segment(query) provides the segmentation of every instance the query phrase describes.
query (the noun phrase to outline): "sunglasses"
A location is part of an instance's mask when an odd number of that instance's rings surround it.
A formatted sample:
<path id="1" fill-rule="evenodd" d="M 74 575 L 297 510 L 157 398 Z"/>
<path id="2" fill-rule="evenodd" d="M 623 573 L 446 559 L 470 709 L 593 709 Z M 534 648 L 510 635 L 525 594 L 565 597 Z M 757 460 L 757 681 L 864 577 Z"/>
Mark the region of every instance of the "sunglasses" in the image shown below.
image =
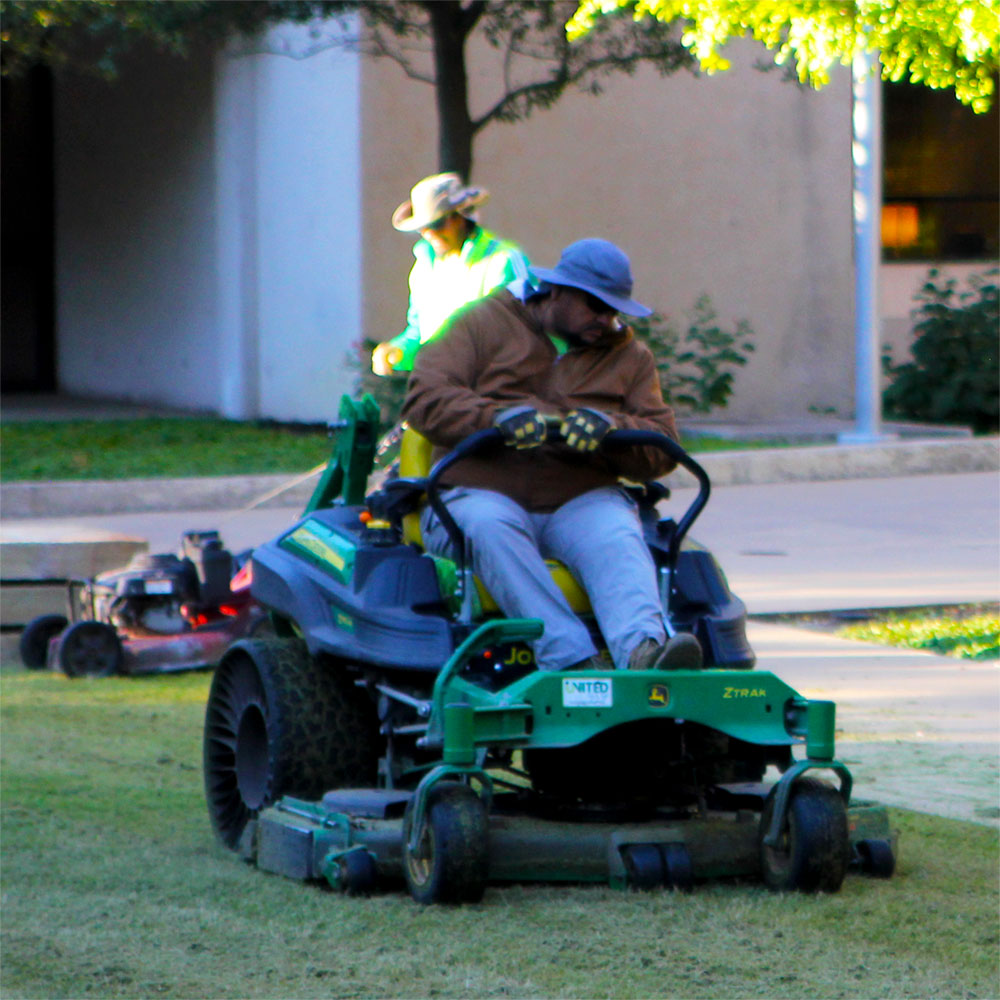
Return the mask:
<path id="1" fill-rule="evenodd" d="M 594 295 L 588 292 L 583 292 L 584 296 L 584 300 L 589 310 L 597 315 L 617 314 L 618 310 L 601 299 Z"/>

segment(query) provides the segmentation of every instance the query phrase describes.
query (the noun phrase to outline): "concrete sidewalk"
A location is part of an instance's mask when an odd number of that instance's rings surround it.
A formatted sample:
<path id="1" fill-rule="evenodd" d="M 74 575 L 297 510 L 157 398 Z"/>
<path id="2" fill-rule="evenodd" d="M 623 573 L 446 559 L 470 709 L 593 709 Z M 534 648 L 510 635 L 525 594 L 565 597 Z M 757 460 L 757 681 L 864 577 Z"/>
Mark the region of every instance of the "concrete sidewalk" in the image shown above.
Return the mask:
<path id="1" fill-rule="evenodd" d="M 867 607 L 887 607 L 997 600 L 1000 595 L 1000 479 L 990 472 L 956 475 L 717 487 L 691 534 L 715 554 L 733 587 L 754 614 Z M 148 539 L 151 552 L 175 551 L 183 531 L 216 529 L 233 552 L 257 545 L 292 524 L 302 510 L 301 505 L 269 507 L 242 513 L 226 508 L 1 520 L 0 536 L 11 541 L 99 530 Z M 666 511 L 677 518 L 694 497 L 693 489 L 677 489 L 666 505 Z"/>

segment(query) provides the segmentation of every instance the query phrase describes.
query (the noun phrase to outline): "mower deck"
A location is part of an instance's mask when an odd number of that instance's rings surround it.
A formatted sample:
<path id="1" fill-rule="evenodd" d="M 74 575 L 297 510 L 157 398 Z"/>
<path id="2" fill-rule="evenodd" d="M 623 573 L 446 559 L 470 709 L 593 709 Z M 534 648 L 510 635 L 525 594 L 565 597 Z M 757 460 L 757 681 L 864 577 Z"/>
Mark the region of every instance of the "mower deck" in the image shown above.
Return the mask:
<path id="1" fill-rule="evenodd" d="M 757 878 L 760 873 L 761 810 L 772 786 L 761 782 L 716 787 L 710 796 L 714 809 L 665 812 L 644 819 L 595 815 L 581 821 L 580 814 L 559 818 L 531 814 L 517 794 L 498 794 L 489 818 L 489 882 L 562 882 L 607 884 L 616 888 L 652 888 L 660 886 L 688 890 L 697 882 L 730 877 Z M 260 869 L 299 880 L 324 880 L 346 892 L 368 891 L 375 885 L 403 881 L 404 811 L 412 796 L 409 792 L 340 789 L 314 803 L 287 797 L 266 809 L 246 829 L 240 847 L 241 855 Z M 888 845 L 894 858 L 898 849 L 885 808 L 872 802 L 855 802 L 847 809 L 853 867 L 871 874 L 890 874 L 871 865 L 865 846 L 874 842 Z M 369 857 L 365 878 L 357 882 L 346 857 L 361 852 Z"/>

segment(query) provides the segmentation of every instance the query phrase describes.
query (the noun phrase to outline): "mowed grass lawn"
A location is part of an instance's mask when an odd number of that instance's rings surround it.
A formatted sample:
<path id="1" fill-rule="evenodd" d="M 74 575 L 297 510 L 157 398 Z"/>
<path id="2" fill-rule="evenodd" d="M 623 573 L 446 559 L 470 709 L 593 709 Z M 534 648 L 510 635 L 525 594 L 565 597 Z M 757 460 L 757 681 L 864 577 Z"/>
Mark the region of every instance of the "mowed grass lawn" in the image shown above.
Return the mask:
<path id="1" fill-rule="evenodd" d="M 898 874 L 887 882 L 849 875 L 840 894 L 777 896 L 750 882 L 699 885 L 692 894 L 623 892 L 601 887 L 523 885 L 488 889 L 482 904 L 457 908 L 422 908 L 396 888 L 363 900 L 256 871 L 213 842 L 201 794 L 201 729 L 210 676 L 202 673 L 152 678 L 71 681 L 60 675 L 27 672 L 11 664 L 0 670 L 2 726 L 2 942 L 0 993 L 5 999 L 70 997 L 285 998 L 375 997 L 994 998 L 998 988 L 998 841 L 994 829 L 899 811 L 891 814 L 902 835 Z"/>

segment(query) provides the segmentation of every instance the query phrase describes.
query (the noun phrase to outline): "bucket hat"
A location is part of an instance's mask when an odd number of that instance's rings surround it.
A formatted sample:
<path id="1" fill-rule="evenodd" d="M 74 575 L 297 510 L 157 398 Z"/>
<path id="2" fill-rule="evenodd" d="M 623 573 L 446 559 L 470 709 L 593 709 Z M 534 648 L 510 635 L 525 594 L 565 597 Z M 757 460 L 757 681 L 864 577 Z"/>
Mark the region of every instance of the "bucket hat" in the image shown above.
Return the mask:
<path id="1" fill-rule="evenodd" d="M 392 225 L 399 231 L 414 232 L 427 227 L 452 212 L 463 213 L 489 199 L 489 193 L 486 189 L 464 186 L 458 173 L 443 173 L 424 178 L 412 188 L 410 198 L 398 206 L 392 217 Z"/>
<path id="2" fill-rule="evenodd" d="M 542 280 L 552 284 L 578 288 L 590 293 L 620 312 L 633 317 L 644 317 L 653 314 L 651 309 L 632 299 L 633 280 L 628 256 L 615 245 L 603 239 L 584 239 L 571 244 L 564 249 L 556 267 L 551 269 L 532 267 L 532 273 Z"/>

